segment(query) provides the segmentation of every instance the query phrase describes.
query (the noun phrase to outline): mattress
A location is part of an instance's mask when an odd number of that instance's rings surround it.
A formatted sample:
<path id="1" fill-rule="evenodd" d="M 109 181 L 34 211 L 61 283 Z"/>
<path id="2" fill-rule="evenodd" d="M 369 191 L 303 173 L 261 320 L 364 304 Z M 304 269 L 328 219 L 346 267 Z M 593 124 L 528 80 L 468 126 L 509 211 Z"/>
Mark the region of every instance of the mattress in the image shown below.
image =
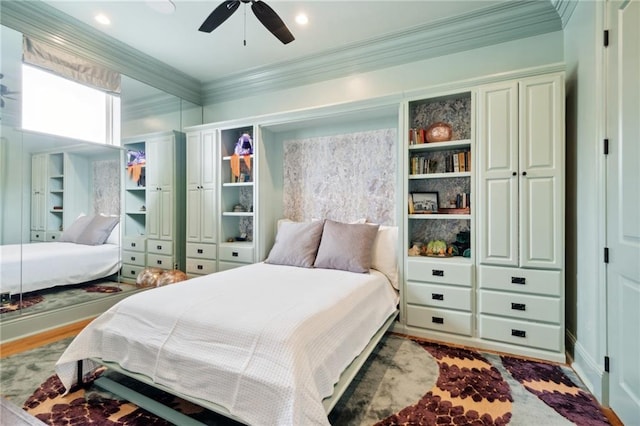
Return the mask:
<path id="1" fill-rule="evenodd" d="M 109 276 L 117 272 L 120 267 L 120 250 L 117 244 L 105 244 L 93 246 L 66 242 L 37 242 L 31 243 L 0 246 L 0 292 L 23 293 L 45 289 L 61 285 L 77 284 Z"/>
<path id="2" fill-rule="evenodd" d="M 384 275 L 374 270 L 364 274 L 336 270 L 305 268 L 258 263 L 185 281 L 135 294 L 121 301 L 96 319 L 75 338 L 57 362 L 56 371 L 67 390 L 76 380 L 77 360 L 83 360 L 83 371 L 89 372 L 99 366 L 89 357 L 117 363 L 128 371 L 142 374 L 176 392 L 218 404 L 246 423 L 254 425 L 329 425 L 322 399 L 331 395 L 341 373 L 363 349 L 370 339 L 396 309 L 399 295 Z"/>

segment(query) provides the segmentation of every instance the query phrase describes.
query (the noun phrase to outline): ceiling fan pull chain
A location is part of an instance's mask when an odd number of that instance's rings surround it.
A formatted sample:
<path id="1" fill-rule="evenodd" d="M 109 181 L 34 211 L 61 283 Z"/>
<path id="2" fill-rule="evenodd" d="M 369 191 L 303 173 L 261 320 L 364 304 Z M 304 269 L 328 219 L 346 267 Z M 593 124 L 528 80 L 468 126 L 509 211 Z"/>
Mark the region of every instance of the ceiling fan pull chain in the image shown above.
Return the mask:
<path id="1" fill-rule="evenodd" d="M 244 40 L 243 42 L 245 47 L 246 45 L 246 26 L 247 28 L 246 21 L 246 3 L 244 3 L 244 32 L 243 37 L 244 35 Z"/>

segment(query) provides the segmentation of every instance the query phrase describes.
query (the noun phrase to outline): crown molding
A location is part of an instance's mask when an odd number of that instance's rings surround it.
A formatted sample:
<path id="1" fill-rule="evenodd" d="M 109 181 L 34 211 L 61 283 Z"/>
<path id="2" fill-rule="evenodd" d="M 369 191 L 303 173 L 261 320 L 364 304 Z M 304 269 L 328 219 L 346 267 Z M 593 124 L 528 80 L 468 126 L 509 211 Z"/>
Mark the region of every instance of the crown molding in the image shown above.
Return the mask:
<path id="1" fill-rule="evenodd" d="M 14 0 L 1 2 L 0 23 L 25 35 L 56 46 L 71 53 L 82 57 L 193 103 L 202 105 L 201 85 L 198 80 L 113 38 L 106 36 L 90 26 L 79 21 L 40 1 L 29 1 Z"/>
<path id="2" fill-rule="evenodd" d="M 577 5 L 578 0 L 550 0 L 559 15 L 562 23 L 562 28 L 564 29 L 568 23 Z"/>
<path id="3" fill-rule="evenodd" d="M 563 30 L 557 11 L 550 1 L 514 1 L 501 4 L 462 15 L 407 29 L 396 33 L 313 55 L 294 60 L 252 69 L 206 83 L 203 87 L 203 99 L 206 104 L 255 94 L 260 92 L 277 90 L 314 83 L 321 81 L 427 59 L 555 31 Z"/>

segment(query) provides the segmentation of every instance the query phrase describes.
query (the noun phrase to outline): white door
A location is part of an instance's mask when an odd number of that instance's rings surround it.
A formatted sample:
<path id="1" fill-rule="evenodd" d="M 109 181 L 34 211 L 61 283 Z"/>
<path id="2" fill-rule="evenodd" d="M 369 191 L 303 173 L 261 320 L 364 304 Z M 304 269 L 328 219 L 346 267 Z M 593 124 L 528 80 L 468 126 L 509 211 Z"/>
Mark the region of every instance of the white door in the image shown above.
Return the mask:
<path id="1" fill-rule="evenodd" d="M 208 130 L 202 132 L 202 137 L 201 142 L 202 146 L 201 151 L 201 209 L 200 213 L 201 227 L 201 242 L 208 243 L 215 243 L 217 239 L 216 202 L 216 180 L 217 172 L 216 168 L 217 160 L 216 154 L 217 150 L 216 141 L 216 130 Z"/>
<path id="2" fill-rule="evenodd" d="M 561 269 L 564 264 L 564 165 L 564 81 L 560 74 L 554 74 L 523 79 L 519 83 L 519 214 L 519 248 L 520 266 L 528 268 Z"/>
<path id="3" fill-rule="evenodd" d="M 478 92 L 478 154 L 479 180 L 477 200 L 482 200 L 475 205 L 478 206 L 478 236 L 476 240 L 479 248 L 479 263 L 506 266 L 518 266 L 518 111 L 518 85 L 516 81 L 482 86 Z"/>
<path id="4" fill-rule="evenodd" d="M 202 164 L 201 132 L 187 133 L 186 142 L 187 191 L 186 200 L 187 204 L 186 209 L 186 240 L 189 242 L 200 242 L 201 226 L 200 218 L 202 209 L 201 202 L 201 186 Z"/>
<path id="5" fill-rule="evenodd" d="M 640 0 L 609 1 L 610 45 L 606 50 L 607 60 L 607 132 L 610 148 L 607 160 L 607 245 L 610 253 L 607 268 L 608 317 L 609 401 L 611 407 L 624 424 L 635 425 L 640 417 L 640 166 Z"/>

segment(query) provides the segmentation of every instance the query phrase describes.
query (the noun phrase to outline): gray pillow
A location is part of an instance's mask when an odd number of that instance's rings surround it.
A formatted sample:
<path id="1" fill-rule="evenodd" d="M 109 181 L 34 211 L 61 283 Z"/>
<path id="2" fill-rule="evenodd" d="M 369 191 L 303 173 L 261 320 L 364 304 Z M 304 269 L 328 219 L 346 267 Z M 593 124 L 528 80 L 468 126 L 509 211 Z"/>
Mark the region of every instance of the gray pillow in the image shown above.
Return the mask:
<path id="1" fill-rule="evenodd" d="M 325 221 L 321 240 L 314 266 L 318 268 L 346 270 L 347 271 L 362 273 L 368 273 L 371 266 L 372 256 L 372 247 L 378 231 L 379 225 L 367 224 L 350 224 L 337 222 L 330 220 Z"/>
<path id="2" fill-rule="evenodd" d="M 98 215 L 94 217 L 84 230 L 76 242 L 80 244 L 91 245 L 99 245 L 104 244 L 113 229 L 118 222 L 118 217 L 111 217 Z"/>
<path id="3" fill-rule="evenodd" d="M 274 245 L 264 263 L 294 266 L 309 268 L 313 267 L 323 230 L 323 221 L 315 221 L 313 222 L 282 222 L 279 227 Z"/>
<path id="4" fill-rule="evenodd" d="M 59 240 L 57 241 L 64 242 L 70 242 L 77 243 L 79 238 L 84 230 L 89 224 L 93 218 L 93 216 L 82 215 L 77 218 L 71 225 L 64 230 Z"/>

